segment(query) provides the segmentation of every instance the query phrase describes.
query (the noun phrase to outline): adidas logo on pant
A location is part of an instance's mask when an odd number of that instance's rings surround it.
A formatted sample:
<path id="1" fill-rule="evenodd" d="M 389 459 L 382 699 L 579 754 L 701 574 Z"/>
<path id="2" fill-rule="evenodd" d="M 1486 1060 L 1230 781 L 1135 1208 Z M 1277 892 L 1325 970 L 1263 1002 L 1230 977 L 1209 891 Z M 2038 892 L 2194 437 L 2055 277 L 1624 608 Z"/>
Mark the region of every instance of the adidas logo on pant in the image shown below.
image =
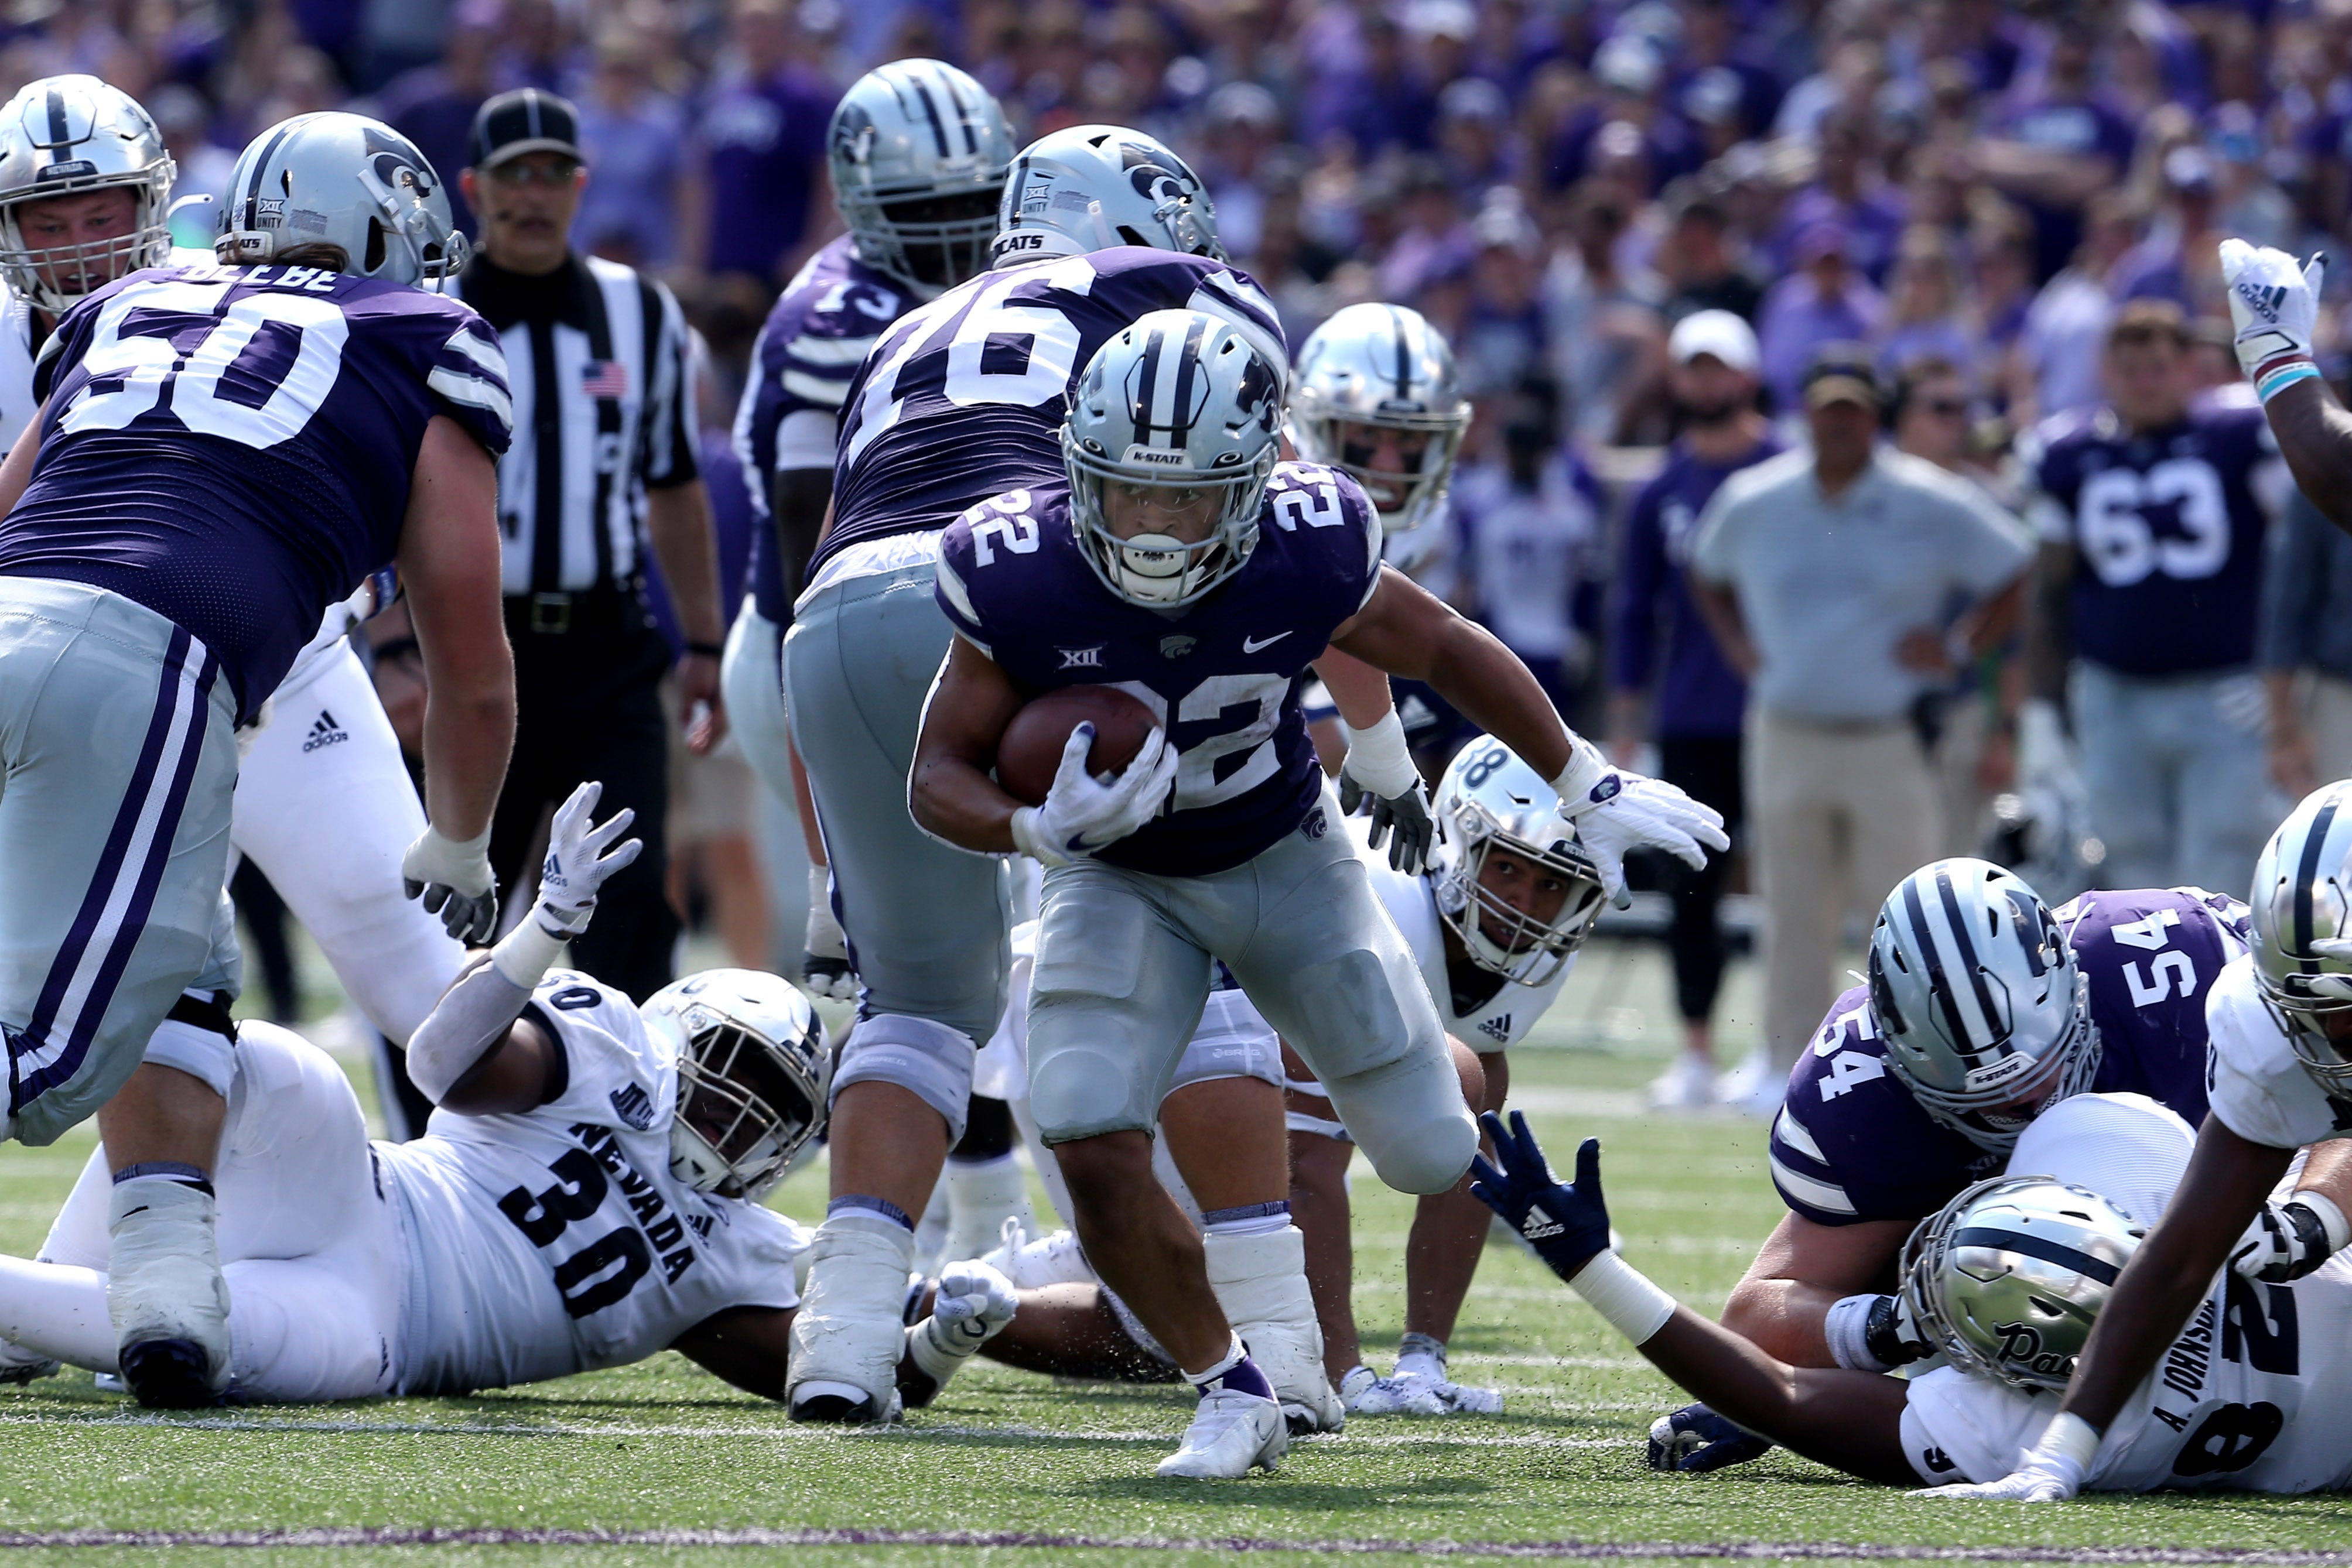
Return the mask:
<path id="1" fill-rule="evenodd" d="M 300 749 L 306 754 L 328 746 L 347 741 L 350 737 L 348 732 L 338 726 L 331 712 L 321 709 Z"/>

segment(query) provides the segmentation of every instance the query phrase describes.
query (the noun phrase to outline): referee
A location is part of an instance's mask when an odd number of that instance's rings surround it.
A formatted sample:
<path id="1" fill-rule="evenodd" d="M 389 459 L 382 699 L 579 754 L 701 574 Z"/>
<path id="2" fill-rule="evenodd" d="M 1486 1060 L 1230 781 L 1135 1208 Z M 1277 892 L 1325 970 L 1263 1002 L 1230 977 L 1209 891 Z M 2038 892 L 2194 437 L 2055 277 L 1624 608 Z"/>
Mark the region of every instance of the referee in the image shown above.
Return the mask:
<path id="1" fill-rule="evenodd" d="M 492 826 L 490 857 L 502 888 L 517 887 L 549 811 L 585 779 L 604 785 L 597 816 L 632 807 L 646 852 L 602 888 L 597 920 L 572 947 L 577 967 L 643 1000 L 670 979 L 680 925 L 665 894 L 667 737 L 659 685 L 670 666 L 669 646 L 649 616 L 643 591 L 649 553 L 668 586 L 688 649 L 675 673 L 690 747 L 706 753 L 724 731 L 718 663 L 723 636 L 710 507 L 696 459 L 688 329 L 670 290 L 626 267 L 574 253 L 568 236 L 586 181 L 572 105 L 553 94 L 525 88 L 490 98 L 475 117 L 462 188 L 481 225 L 478 249 L 458 280 L 462 296 L 499 332 L 513 395 L 515 438 L 499 469 L 505 620 L 515 655 L 518 714 L 515 750 Z"/>

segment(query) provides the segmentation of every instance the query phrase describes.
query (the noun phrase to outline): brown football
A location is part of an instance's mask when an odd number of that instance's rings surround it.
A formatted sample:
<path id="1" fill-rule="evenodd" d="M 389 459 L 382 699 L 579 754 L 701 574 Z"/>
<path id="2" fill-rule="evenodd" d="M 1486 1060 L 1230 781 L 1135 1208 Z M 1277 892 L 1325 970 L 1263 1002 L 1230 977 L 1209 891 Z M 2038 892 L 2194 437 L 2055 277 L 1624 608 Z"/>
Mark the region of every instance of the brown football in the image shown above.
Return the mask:
<path id="1" fill-rule="evenodd" d="M 1050 789 L 1069 737 L 1079 722 L 1092 721 L 1096 735 L 1088 755 L 1088 770 L 1097 776 L 1120 770 L 1132 759 L 1157 724 L 1151 710 L 1138 697 L 1116 687 L 1088 685 L 1050 690 L 1025 704 L 1013 716 L 999 741 L 996 768 L 998 781 L 1006 792 L 1030 805 L 1042 804 Z"/>

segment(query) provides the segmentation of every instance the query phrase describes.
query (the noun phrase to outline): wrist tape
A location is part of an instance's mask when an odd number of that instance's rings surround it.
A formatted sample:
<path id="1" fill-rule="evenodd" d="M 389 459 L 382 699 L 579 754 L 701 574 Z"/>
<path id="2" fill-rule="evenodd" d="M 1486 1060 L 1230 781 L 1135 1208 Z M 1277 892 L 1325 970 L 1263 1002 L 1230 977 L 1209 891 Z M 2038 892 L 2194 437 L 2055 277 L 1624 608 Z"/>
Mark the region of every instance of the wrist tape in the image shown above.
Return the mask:
<path id="1" fill-rule="evenodd" d="M 1343 769 L 1365 789 L 1382 800 L 1392 800 L 1417 787 L 1420 779 L 1411 758 L 1402 721 L 1392 707 L 1374 727 L 1360 730 L 1341 720 L 1341 727 L 1349 747 Z"/>
<path id="2" fill-rule="evenodd" d="M 1569 1282 L 1570 1287 L 1609 1323 L 1637 1347 L 1656 1334 L 1675 1312 L 1676 1303 L 1673 1298 L 1612 1251 L 1603 1251 L 1589 1262 Z"/>

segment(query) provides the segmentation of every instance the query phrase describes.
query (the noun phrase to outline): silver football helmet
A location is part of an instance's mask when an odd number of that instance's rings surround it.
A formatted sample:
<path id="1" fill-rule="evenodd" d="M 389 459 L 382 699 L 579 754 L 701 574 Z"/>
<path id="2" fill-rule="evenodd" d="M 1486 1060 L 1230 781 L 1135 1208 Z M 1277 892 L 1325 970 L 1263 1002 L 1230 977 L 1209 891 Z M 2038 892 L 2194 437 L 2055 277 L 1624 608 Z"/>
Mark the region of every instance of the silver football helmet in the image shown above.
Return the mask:
<path id="1" fill-rule="evenodd" d="M 297 246 L 324 242 L 341 248 L 348 259 L 342 272 L 414 285 L 439 282 L 462 269 L 471 248 L 456 227 L 443 183 L 423 153 L 405 137 L 379 121 L 346 111 L 324 111 L 296 116 L 268 130 L 250 142 L 236 164 L 220 211 L 215 253 L 223 266 L 257 266 Z"/>
<path id="2" fill-rule="evenodd" d="M 1444 833 L 1433 874 L 1439 911 L 1475 964 L 1516 983 L 1537 987 L 1549 982 L 1590 935 L 1604 904 L 1605 891 L 1596 866 L 1558 810 L 1558 795 L 1533 767 L 1498 740 L 1482 737 L 1454 756 L 1437 786 L 1433 812 Z M 1523 910 L 1484 877 L 1491 858 L 1498 851 L 1540 878 L 1558 879 L 1566 888 L 1556 912 L 1546 920 Z"/>
<path id="3" fill-rule="evenodd" d="M 1885 1048 L 1886 1066 L 1931 1115 L 1989 1151 L 2007 1152 L 2026 1124 L 2051 1103 L 2087 1088 L 2097 1070 L 2102 1042 L 2088 1015 L 2086 985 L 2070 944 L 2047 904 L 2022 881 L 1990 862 L 1958 857 L 1931 863 L 1908 876 L 1886 896 L 1873 934 L 1868 967 L 1869 992 Z"/>
<path id="4" fill-rule="evenodd" d="M 1994 1177 L 1969 1187 L 1914 1229 L 1902 1255 L 1902 1288 L 1914 1319 L 1954 1364 L 2020 1388 L 2063 1389 L 2118 1275 L 2146 1230 L 2097 1193 L 2044 1176 L 2017 1176 Z"/>
<path id="5" fill-rule="evenodd" d="M 2352 1027 L 2334 1036 L 2329 1022 L 2352 1026 L 2352 779 L 2326 785 L 2305 798 L 2273 835 L 2257 862 L 2251 895 L 2253 974 L 2259 993 L 2283 1029 L 2306 1072 L 2330 1096 L 2352 1094 Z"/>
<path id="6" fill-rule="evenodd" d="M 1276 429 L 1283 371 L 1232 322 L 1202 311 L 1170 309 L 1148 313 L 1096 353 L 1072 395 L 1061 434 L 1072 526 L 1086 559 L 1109 591 L 1130 602 L 1165 609 L 1194 603 L 1243 568 L 1255 547 L 1265 486 L 1279 454 Z M 1111 511 L 1129 503 L 1152 505 L 1164 523 L 1170 513 L 1202 507 L 1202 538 L 1189 539 L 1173 531 L 1114 533 Z"/>
<path id="7" fill-rule="evenodd" d="M 797 1156 L 811 1146 L 824 1126 L 834 1058 L 823 1026 L 802 990 L 772 973 L 732 968 L 701 972 L 664 987 L 640 1007 L 643 1017 L 675 1043 L 678 1061 L 678 1103 L 671 1129 L 671 1174 L 695 1190 L 756 1201 L 788 1173 Z"/>
<path id="8" fill-rule="evenodd" d="M 63 312 L 80 298 L 131 272 L 166 264 L 172 246 L 166 221 L 176 169 L 154 121 L 131 96 L 89 75 L 61 75 L 34 80 L 0 109 L 0 277 L 10 291 L 47 311 Z M 53 246 L 37 245 L 22 231 L 22 204 L 110 189 L 127 189 L 135 203 L 130 232 L 104 239 Z"/>
<path id="9" fill-rule="evenodd" d="M 909 58 L 881 66 L 854 82 L 835 110 L 828 133 L 828 163 L 839 209 L 862 262 L 892 276 L 926 299 L 987 269 L 1006 174 L 1014 152 L 1010 125 L 996 99 L 967 73 L 935 59 Z"/>
<path id="10" fill-rule="evenodd" d="M 1416 310 L 1391 304 L 1360 303 L 1339 310 L 1308 337 L 1297 358 L 1286 432 L 1302 458 L 1342 468 L 1361 482 L 1381 515 L 1386 555 L 1392 563 L 1415 548 L 1409 537 L 1440 515 L 1456 455 L 1471 420 L 1471 405 L 1459 391 L 1452 352 L 1444 339 Z M 1395 433 L 1401 467 L 1375 467 L 1376 450 L 1361 427 Z"/>
<path id="11" fill-rule="evenodd" d="M 1223 259 L 1213 204 L 1204 184 L 1181 157 L 1155 139 L 1129 129 L 1088 124 L 1055 131 L 1032 143 L 1018 154 L 1004 186 L 992 265 L 1000 267 L 1044 256 L 1081 254 L 1124 246 L 1144 246 Z"/>

